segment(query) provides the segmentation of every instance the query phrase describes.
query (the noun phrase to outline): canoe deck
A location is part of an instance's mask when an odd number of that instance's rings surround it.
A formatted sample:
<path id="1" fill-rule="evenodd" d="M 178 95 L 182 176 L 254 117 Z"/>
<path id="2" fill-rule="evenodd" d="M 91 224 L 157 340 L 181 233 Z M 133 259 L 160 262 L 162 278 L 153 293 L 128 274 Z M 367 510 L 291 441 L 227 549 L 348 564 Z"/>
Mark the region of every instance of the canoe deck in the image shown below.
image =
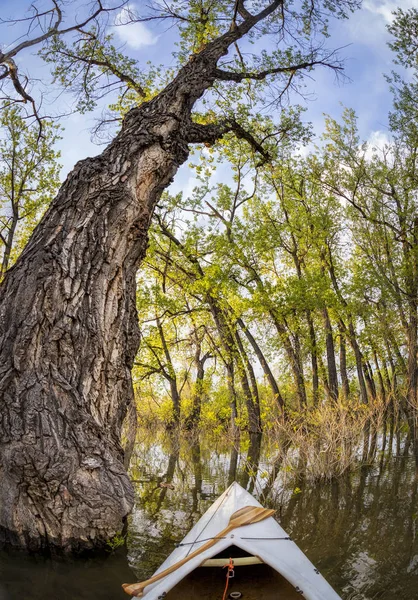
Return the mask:
<path id="1" fill-rule="evenodd" d="M 301 596 L 289 582 L 271 567 L 265 564 L 239 566 L 235 568 L 235 577 L 230 579 L 228 592 L 237 591 L 241 592 L 243 600 L 300 600 Z M 174 587 L 166 596 L 166 600 L 222 600 L 226 579 L 226 569 L 219 567 L 199 567 L 193 571 Z M 217 557 L 224 557 L 227 565 L 230 556 L 235 557 L 249 555 L 240 549 L 234 547 L 222 552 Z"/>

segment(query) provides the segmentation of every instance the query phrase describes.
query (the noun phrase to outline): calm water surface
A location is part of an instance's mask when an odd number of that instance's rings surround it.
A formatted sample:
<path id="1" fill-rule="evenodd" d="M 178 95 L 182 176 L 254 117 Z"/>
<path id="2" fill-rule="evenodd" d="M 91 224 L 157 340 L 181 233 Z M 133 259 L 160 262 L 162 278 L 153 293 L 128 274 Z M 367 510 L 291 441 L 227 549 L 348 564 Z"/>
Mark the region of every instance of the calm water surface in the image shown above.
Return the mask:
<path id="1" fill-rule="evenodd" d="M 418 546 L 416 527 L 418 515 L 417 476 L 415 462 L 401 442 L 378 452 L 372 465 L 359 465 L 351 474 L 327 483 L 314 483 L 296 456 L 284 463 L 273 443 L 258 438 L 244 439 L 230 448 L 231 444 L 206 440 L 200 443 L 157 436 L 153 440 L 137 445 L 133 459 L 132 476 L 136 490 L 136 506 L 131 519 L 127 550 L 120 548 L 104 557 L 70 562 L 34 558 L 29 559 L 5 553 L 0 554 L 0 600 L 83 600 L 113 600 L 128 598 L 121 590 L 120 583 L 144 579 L 150 575 L 210 505 L 232 481 L 236 480 L 258 497 L 264 505 L 276 508 L 279 522 L 345 600 L 418 600 Z"/>

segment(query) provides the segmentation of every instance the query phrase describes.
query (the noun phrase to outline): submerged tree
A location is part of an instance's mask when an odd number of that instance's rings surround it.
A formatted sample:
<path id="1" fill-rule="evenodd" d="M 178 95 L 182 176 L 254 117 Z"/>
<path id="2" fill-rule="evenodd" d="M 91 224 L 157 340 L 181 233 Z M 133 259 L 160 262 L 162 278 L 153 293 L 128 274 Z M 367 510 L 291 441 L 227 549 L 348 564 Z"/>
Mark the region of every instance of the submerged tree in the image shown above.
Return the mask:
<path id="1" fill-rule="evenodd" d="M 233 102 L 244 102 L 245 82 L 254 81 L 252 103 L 262 103 L 265 82 L 272 82 L 278 106 L 285 91 L 316 65 L 339 66 L 318 40 L 330 14 L 341 18 L 359 6 L 358 0 L 316 0 L 296 6 L 284 0 L 250 3 L 240 0 L 225 2 L 176 2 L 155 6 L 155 12 L 145 18 L 168 19 L 178 24 L 181 42 L 178 73 L 154 96 L 110 44 L 103 24 L 78 23 L 70 60 L 75 61 L 88 92 L 101 75 L 125 82 L 127 89 L 135 89 L 138 105 L 129 111 L 118 134 L 101 155 L 76 164 L 14 266 L 6 274 L 0 288 L 0 345 L 1 453 L 0 522 L 1 538 L 24 547 L 56 546 L 70 550 L 97 546 L 117 532 L 133 504 L 133 491 L 124 467 L 120 439 L 122 420 L 133 397 L 131 371 L 139 340 L 135 299 L 136 271 L 146 251 L 148 227 L 157 201 L 189 154 L 189 143 L 211 143 L 230 131 L 245 139 L 266 159 L 266 153 L 247 127 L 232 117 Z M 69 47 L 61 44 L 66 30 L 62 26 L 62 2 L 54 0 L 44 32 L 32 44 L 50 42 L 49 56 L 60 61 L 63 80 Z M 219 108 L 212 102 L 210 111 L 194 115 L 198 103 L 210 88 L 205 100 L 232 95 L 232 101 Z M 19 95 L 14 56 L 25 46 L 19 45 L 10 52 L 1 77 L 9 77 Z M 244 37 L 254 42 L 253 50 L 244 60 L 237 44 Z M 98 1 L 96 21 L 104 10 Z"/>

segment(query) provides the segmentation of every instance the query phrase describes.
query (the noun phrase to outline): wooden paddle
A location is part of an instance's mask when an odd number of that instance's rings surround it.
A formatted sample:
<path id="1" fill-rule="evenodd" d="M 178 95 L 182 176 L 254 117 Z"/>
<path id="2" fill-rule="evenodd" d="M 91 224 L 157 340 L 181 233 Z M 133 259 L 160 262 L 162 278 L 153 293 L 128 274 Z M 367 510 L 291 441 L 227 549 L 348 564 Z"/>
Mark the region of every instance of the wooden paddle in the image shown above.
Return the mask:
<path id="1" fill-rule="evenodd" d="M 218 538 L 225 537 L 229 532 L 238 527 L 255 523 L 263 520 L 273 515 L 276 510 L 266 509 L 261 507 L 247 506 L 240 509 L 231 515 L 228 526 L 217 534 L 216 538 L 209 541 L 183 559 L 147 580 L 143 582 L 131 584 L 123 584 L 122 587 L 127 594 L 138 597 L 142 597 L 145 587 L 163 578 L 173 572 L 196 556 L 204 552 L 218 542 Z"/>

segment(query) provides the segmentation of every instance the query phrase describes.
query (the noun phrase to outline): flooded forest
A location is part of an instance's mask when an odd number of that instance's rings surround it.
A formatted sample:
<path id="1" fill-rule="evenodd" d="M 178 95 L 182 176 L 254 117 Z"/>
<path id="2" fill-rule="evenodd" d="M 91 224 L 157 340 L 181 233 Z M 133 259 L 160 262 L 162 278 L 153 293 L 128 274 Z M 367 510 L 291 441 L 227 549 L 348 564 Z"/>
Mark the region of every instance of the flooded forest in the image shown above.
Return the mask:
<path id="1" fill-rule="evenodd" d="M 0 49 L 0 429 L 0 600 L 123 599 L 122 582 L 149 578 L 216 499 L 235 481 L 276 514 L 276 519 L 344 600 L 411 600 L 418 596 L 418 547 L 416 537 L 418 509 L 418 67 L 418 9 L 354 0 L 291 2 L 286 0 L 182 1 L 148 3 L 50 0 L 28 4 L 21 13 L 9 1 L 0 19 L 6 42 Z M 355 82 L 357 65 L 344 80 L 346 46 L 337 50 L 340 28 L 360 14 L 384 17 L 386 64 L 381 83 L 384 127 L 376 132 L 364 127 L 375 107 L 354 108 L 346 101 L 310 121 L 310 103 L 326 89 L 324 71 L 348 86 Z M 88 128 L 95 150 L 84 153 L 82 137 Z M 353 24 L 344 33 L 358 42 Z"/>

